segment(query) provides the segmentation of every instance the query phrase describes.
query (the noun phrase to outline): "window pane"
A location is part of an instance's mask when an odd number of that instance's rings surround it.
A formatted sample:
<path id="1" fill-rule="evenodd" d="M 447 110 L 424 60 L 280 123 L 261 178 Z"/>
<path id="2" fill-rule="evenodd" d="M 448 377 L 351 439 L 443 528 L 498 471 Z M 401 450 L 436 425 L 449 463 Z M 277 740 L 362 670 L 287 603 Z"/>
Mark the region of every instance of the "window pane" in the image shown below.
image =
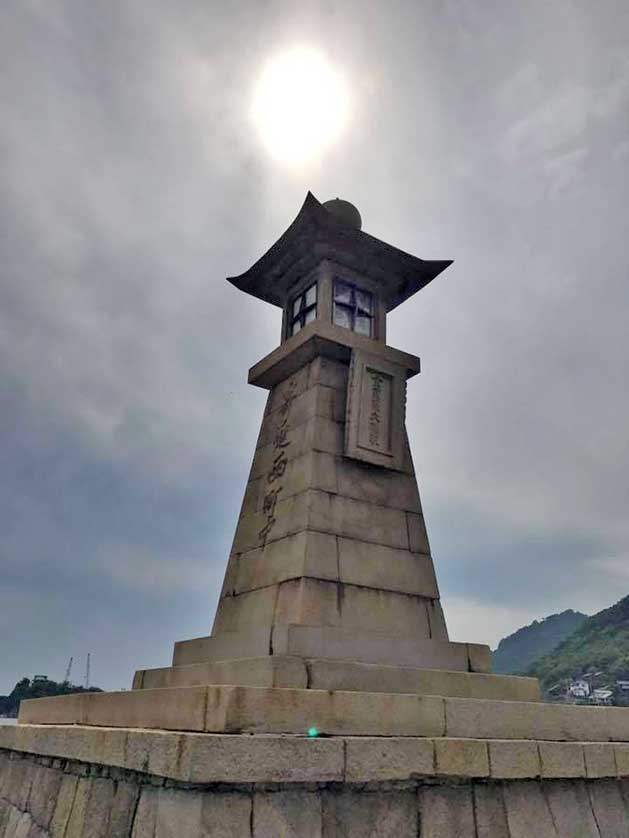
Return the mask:
<path id="1" fill-rule="evenodd" d="M 301 307 L 302 297 L 303 296 L 299 296 L 293 303 L 292 310 L 292 316 L 295 317 L 299 312 Z"/>
<path id="2" fill-rule="evenodd" d="M 300 331 L 301 327 L 301 323 L 299 317 L 294 323 L 293 321 L 291 334 L 293 335 Z"/>
<path id="3" fill-rule="evenodd" d="M 306 292 L 305 299 L 305 303 L 306 307 L 316 304 L 317 292 L 317 287 L 314 283 Z"/>
<path id="4" fill-rule="evenodd" d="M 317 308 L 313 307 L 305 312 L 305 324 L 307 324 L 314 320 L 316 317 L 316 309 Z"/>
<path id="5" fill-rule="evenodd" d="M 372 319 L 369 317 L 357 315 L 355 319 L 355 332 L 362 335 L 370 337 L 371 335 L 371 325 Z"/>
<path id="6" fill-rule="evenodd" d="M 334 303 L 334 323 L 345 328 L 352 329 L 352 310 L 345 306 Z"/>
<path id="7" fill-rule="evenodd" d="M 352 286 L 337 280 L 335 280 L 334 287 L 334 300 L 337 302 L 347 304 L 351 304 L 351 296 Z"/>
<path id="8" fill-rule="evenodd" d="M 372 314 L 372 307 L 373 295 L 368 292 L 356 289 L 356 302 L 358 311 L 367 314 Z"/>

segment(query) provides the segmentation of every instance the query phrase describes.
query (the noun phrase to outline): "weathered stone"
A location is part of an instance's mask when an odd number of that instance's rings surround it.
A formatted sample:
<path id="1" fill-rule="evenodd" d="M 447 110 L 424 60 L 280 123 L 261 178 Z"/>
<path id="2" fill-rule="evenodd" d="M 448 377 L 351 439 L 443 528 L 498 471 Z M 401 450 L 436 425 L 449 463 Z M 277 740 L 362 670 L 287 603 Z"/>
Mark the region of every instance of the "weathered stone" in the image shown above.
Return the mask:
<path id="1" fill-rule="evenodd" d="M 418 795 L 421 826 L 421 838 L 476 838 L 473 803 L 470 786 L 457 787 L 435 786 L 421 788 Z"/>
<path id="2" fill-rule="evenodd" d="M 476 829 L 476 838 L 509 838 L 509 833 L 501 786 L 497 784 L 491 784 L 485 785 L 476 783 L 473 787 L 473 800 Z"/>
<path id="3" fill-rule="evenodd" d="M 537 743 L 532 741 L 522 740 L 511 741 L 503 740 L 493 740 L 488 743 L 489 751 L 489 757 L 492 778 L 499 779 L 526 779 L 539 777 L 541 772 L 540 760 Z"/>
<path id="4" fill-rule="evenodd" d="M 555 781 L 544 784 L 544 791 L 558 838 L 601 838 L 592 811 L 586 787 L 582 782 Z"/>
<path id="5" fill-rule="evenodd" d="M 583 743 L 583 747 L 585 762 L 586 776 L 589 778 L 600 778 L 617 777 L 617 769 L 613 743 Z"/>
<path id="6" fill-rule="evenodd" d="M 86 816 L 91 784 L 91 780 L 87 778 L 79 778 L 66 827 L 64 834 L 64 838 L 83 838 L 84 831 L 86 828 Z"/>
<path id="7" fill-rule="evenodd" d="M 511 838 L 555 838 L 556 834 L 551 814 L 539 783 L 533 781 L 523 780 L 503 784 L 503 793 L 508 824 Z"/>
<path id="8" fill-rule="evenodd" d="M 134 728 L 149 727 L 177 730 L 203 730 L 206 701 L 206 687 L 185 687 L 168 689 L 135 691 L 116 693 L 91 693 L 87 714 L 87 721 L 90 725 Z"/>
<path id="9" fill-rule="evenodd" d="M 134 815 L 140 792 L 139 786 L 128 782 L 116 782 L 115 793 L 110 812 L 109 825 L 108 838 L 128 838 L 130 834 Z"/>
<path id="10" fill-rule="evenodd" d="M 444 729 L 443 698 L 373 693 L 340 692 L 332 693 L 314 690 L 288 690 L 230 687 L 209 687 L 206 729 L 210 731 L 239 732 L 251 732 L 306 733 L 310 727 L 316 727 L 320 733 L 329 735 L 442 736 Z"/>
<path id="11" fill-rule="evenodd" d="M 408 780 L 422 776 L 430 776 L 434 774 L 434 741 L 430 739 L 421 739 L 405 737 L 358 737 L 346 739 L 346 757 L 345 780 L 350 783 L 359 782 L 398 780 Z"/>
<path id="12" fill-rule="evenodd" d="M 615 758 L 617 767 L 617 772 L 619 777 L 629 777 L 629 744 L 624 744 L 614 743 Z"/>
<path id="13" fill-rule="evenodd" d="M 277 586 L 271 586 L 224 598 L 219 602 L 212 630 L 212 636 L 220 635 L 224 632 L 246 632 L 258 629 L 270 628 L 273 624 L 275 607 L 278 591 Z"/>
<path id="14" fill-rule="evenodd" d="M 381 838 L 381 836 L 395 836 L 395 838 L 418 838 L 418 819 L 416 795 L 412 790 L 398 791 L 382 791 L 358 794 L 351 789 L 347 788 L 340 791 L 323 791 L 323 838 Z"/>
<path id="15" fill-rule="evenodd" d="M 341 581 L 351 584 L 436 598 L 439 595 L 431 557 L 354 539 L 338 538 L 339 556 L 339 577 Z"/>
<path id="16" fill-rule="evenodd" d="M 29 798 L 29 809 L 36 822 L 46 829 L 49 827 L 55 808 L 63 777 L 61 772 L 45 766 L 41 765 L 36 768 Z"/>
<path id="17" fill-rule="evenodd" d="M 203 794 L 200 838 L 244 838 L 249 838 L 252 807 L 252 799 L 250 795 L 236 792 L 229 793 L 212 792 Z"/>
<path id="18" fill-rule="evenodd" d="M 155 838 L 158 806 L 158 789 L 145 786 L 141 788 L 138 804 L 132 826 L 131 838 Z"/>
<path id="19" fill-rule="evenodd" d="M 89 792 L 85 816 L 85 832 L 91 838 L 106 838 L 110 833 L 109 826 L 114 797 L 114 784 L 112 780 L 103 778 L 94 778 L 90 780 Z"/>
<path id="20" fill-rule="evenodd" d="M 307 688 L 307 674 L 305 662 L 301 658 L 276 656 L 243 658 L 144 671 L 144 688 L 156 688 L 216 684 L 229 684 L 246 686 Z"/>
<path id="21" fill-rule="evenodd" d="M 406 515 L 407 520 L 409 549 L 413 552 L 430 555 L 430 548 L 423 515 L 407 512 Z"/>
<path id="22" fill-rule="evenodd" d="M 489 777 L 489 764 L 487 742 L 473 739 L 458 739 L 444 738 L 435 740 L 435 774 L 440 775 L 466 777 Z"/>
<path id="23" fill-rule="evenodd" d="M 584 777 L 586 773 L 582 743 L 572 742 L 539 742 L 539 748 L 541 771 L 541 776 L 545 778 L 553 778 Z"/>
<path id="24" fill-rule="evenodd" d="M 602 838 L 625 838 L 629 833 L 629 818 L 620 789 L 618 781 L 601 779 L 587 785 L 595 819 Z"/>
<path id="25" fill-rule="evenodd" d="M 67 774 L 63 776 L 59 789 L 50 826 L 50 831 L 53 836 L 65 836 L 66 830 L 77 792 L 78 785 L 78 781 L 77 777 Z"/>
<path id="26" fill-rule="evenodd" d="M 318 793 L 302 791 L 280 791 L 254 794 L 253 807 L 253 838 L 322 838 L 322 828 L 321 801 Z"/>
<path id="27" fill-rule="evenodd" d="M 254 657 L 268 654 L 272 629 L 269 627 L 265 630 L 259 627 L 256 631 L 240 632 L 225 632 L 215 637 L 203 637 L 190 640 L 176 642 L 173 657 L 173 666 L 179 666 L 204 662 L 215 660 Z"/>
<path id="28" fill-rule="evenodd" d="M 203 799 L 202 793 L 189 790 L 183 791 L 173 789 L 159 788 L 158 797 L 155 838 L 197 838 L 201 831 L 201 818 Z"/>

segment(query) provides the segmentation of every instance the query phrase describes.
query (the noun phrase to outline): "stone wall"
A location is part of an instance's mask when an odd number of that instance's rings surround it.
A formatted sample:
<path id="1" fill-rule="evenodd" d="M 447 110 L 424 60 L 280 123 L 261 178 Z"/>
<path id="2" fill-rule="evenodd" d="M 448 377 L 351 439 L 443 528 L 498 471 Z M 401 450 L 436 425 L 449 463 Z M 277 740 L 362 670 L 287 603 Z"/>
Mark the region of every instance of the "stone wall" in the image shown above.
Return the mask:
<path id="1" fill-rule="evenodd" d="M 599 838 L 618 838 L 629 835 L 629 781 L 624 779 L 520 780 L 491 781 L 418 778 L 407 782 L 347 783 L 293 783 L 193 784 L 173 781 L 157 775 L 76 761 L 0 750 L 0 838 L 154 838 L 319 838 L 367 838 L 371 836 L 394 836 L 398 838 Z"/>

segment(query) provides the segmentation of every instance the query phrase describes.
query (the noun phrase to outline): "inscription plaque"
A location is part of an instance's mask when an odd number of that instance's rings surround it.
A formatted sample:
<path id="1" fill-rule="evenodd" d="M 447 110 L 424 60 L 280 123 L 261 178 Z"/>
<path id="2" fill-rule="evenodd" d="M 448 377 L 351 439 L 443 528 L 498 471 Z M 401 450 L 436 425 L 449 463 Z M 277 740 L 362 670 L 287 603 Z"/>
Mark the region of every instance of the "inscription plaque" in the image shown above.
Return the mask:
<path id="1" fill-rule="evenodd" d="M 361 350 L 353 349 L 348 382 L 345 439 L 345 456 L 400 471 L 403 467 L 406 384 L 406 369 L 368 354 Z"/>

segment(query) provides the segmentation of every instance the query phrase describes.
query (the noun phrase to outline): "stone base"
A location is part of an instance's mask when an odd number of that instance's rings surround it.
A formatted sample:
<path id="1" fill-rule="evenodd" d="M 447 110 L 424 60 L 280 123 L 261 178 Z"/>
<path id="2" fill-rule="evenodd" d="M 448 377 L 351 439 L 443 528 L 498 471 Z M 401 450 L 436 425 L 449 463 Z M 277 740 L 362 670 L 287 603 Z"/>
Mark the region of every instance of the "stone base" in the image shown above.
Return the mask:
<path id="1" fill-rule="evenodd" d="M 560 741 L 629 741 L 629 708 L 589 707 L 518 701 L 501 701 L 406 694 L 228 686 L 206 686 L 135 690 L 130 692 L 78 694 L 22 701 L 19 720 L 23 724 L 74 724 L 110 727 L 129 727 L 223 733 L 280 733 L 303 734 L 313 727 L 322 735 L 442 737 L 504 739 L 530 739 Z"/>
<path id="2" fill-rule="evenodd" d="M 15 728 L 0 728 L 0 838 L 164 838 L 175 835 L 185 838 L 413 838 L 581 838 L 618 838 L 629 835 L 629 744 L 588 742 L 562 743 L 445 738 L 346 737 L 327 739 L 286 736 L 232 736 L 100 728 L 25 725 Z"/>
<path id="3" fill-rule="evenodd" d="M 133 682 L 133 689 L 148 689 L 218 684 L 229 685 L 345 691 L 400 693 L 457 697 L 531 701 L 539 700 L 539 682 L 533 678 L 464 672 L 377 665 L 355 662 L 344 662 L 325 659 L 307 659 L 275 655 L 263 657 L 228 660 L 138 671 Z"/>
<path id="4" fill-rule="evenodd" d="M 379 664 L 386 666 L 398 666 L 489 673 L 491 668 L 491 651 L 485 644 L 461 643 L 444 640 L 392 636 L 383 632 L 356 631 L 327 626 L 289 625 L 278 625 L 271 630 L 257 629 L 247 632 L 223 632 L 213 636 L 201 637 L 174 643 L 173 666 L 273 655 Z"/>

